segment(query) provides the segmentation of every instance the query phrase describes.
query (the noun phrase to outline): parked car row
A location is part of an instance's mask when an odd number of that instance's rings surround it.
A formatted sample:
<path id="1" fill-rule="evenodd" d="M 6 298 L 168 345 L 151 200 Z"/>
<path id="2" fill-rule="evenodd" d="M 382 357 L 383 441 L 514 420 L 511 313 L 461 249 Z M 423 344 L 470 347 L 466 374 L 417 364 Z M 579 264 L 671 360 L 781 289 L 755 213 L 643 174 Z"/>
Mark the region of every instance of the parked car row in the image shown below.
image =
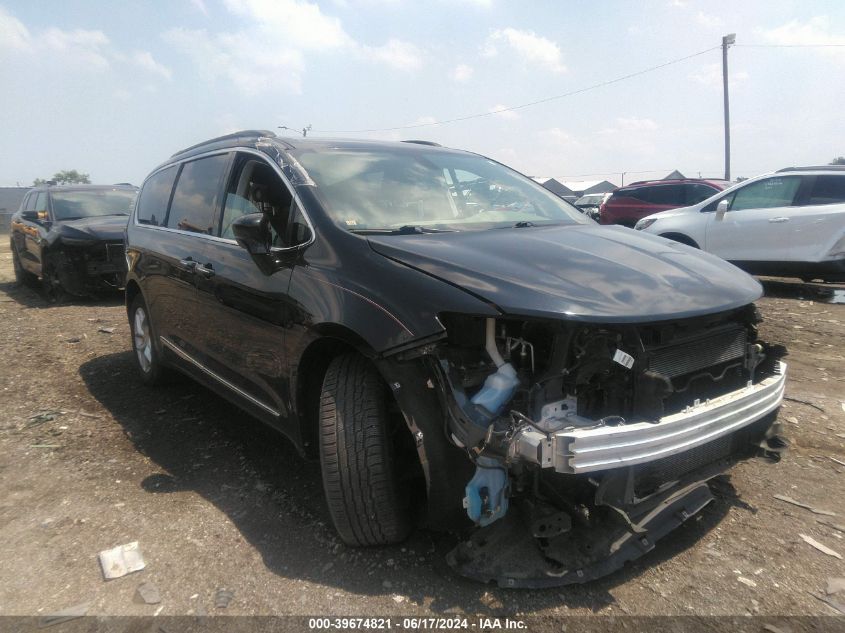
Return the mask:
<path id="1" fill-rule="evenodd" d="M 845 281 L 845 166 L 825 166 L 821 167 L 790 168 L 744 181 L 695 204 L 650 215 L 636 223 L 636 229 L 672 239 L 710 252 L 753 274 L 799 277 L 805 280 Z"/>
<path id="2" fill-rule="evenodd" d="M 728 181 L 707 179 L 680 179 L 674 180 L 640 181 L 614 190 L 606 201 L 600 204 L 598 221 L 602 224 L 616 224 L 633 228 L 638 221 L 647 216 L 666 210 L 695 204 L 710 197 L 730 185 Z"/>

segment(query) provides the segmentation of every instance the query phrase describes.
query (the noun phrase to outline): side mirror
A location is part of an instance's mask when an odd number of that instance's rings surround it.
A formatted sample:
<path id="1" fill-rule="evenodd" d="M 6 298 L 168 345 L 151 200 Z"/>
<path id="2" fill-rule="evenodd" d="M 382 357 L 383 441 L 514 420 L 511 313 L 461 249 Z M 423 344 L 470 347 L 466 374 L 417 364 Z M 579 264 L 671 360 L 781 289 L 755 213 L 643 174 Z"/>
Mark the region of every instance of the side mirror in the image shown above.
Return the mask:
<path id="1" fill-rule="evenodd" d="M 48 220 L 48 214 L 46 210 L 44 211 L 28 210 L 22 212 L 21 217 L 26 220 L 34 222 L 43 222 Z"/>
<path id="2" fill-rule="evenodd" d="M 716 208 L 715 217 L 715 221 L 722 221 L 725 215 L 728 210 L 729 204 L 727 199 L 722 199 L 718 204 Z"/>
<path id="3" fill-rule="evenodd" d="M 242 216 L 236 219 L 232 224 L 232 229 L 238 244 L 253 256 L 269 256 L 271 245 L 271 234 L 262 213 L 255 213 Z"/>

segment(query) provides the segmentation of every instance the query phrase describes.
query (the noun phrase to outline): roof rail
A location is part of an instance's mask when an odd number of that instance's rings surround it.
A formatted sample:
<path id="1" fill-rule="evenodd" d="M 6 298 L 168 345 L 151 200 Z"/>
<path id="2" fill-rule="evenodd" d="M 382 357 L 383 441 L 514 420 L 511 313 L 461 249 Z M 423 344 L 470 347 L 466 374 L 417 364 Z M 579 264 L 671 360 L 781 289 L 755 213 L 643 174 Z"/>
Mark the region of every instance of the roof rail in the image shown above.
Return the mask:
<path id="1" fill-rule="evenodd" d="M 430 146 L 438 147 L 442 147 L 442 145 L 438 143 L 432 141 L 422 140 L 404 140 L 400 142 L 415 144 Z"/>
<path id="2" fill-rule="evenodd" d="M 782 168 L 775 173 L 788 172 L 815 171 L 823 170 L 821 171 L 845 171 L 845 165 L 826 165 L 822 166 L 814 166 L 792 167 Z"/>
<path id="3" fill-rule="evenodd" d="M 210 139 L 175 152 L 171 158 L 184 153 L 203 146 L 218 142 L 242 138 L 271 137 L 275 138 L 277 134 L 268 130 L 244 130 L 240 131 Z"/>

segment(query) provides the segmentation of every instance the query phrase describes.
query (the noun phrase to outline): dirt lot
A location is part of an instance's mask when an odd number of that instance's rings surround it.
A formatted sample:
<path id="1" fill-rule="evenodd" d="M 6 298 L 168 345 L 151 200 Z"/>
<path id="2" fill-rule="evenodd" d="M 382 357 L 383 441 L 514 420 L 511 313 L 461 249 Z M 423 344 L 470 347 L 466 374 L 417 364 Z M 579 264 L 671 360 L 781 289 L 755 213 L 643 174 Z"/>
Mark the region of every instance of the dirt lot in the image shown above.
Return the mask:
<path id="1" fill-rule="evenodd" d="M 235 592 L 225 614 L 317 614 L 374 615 L 431 613 L 661 615 L 836 614 L 833 609 L 810 594 L 821 590 L 829 577 L 845 576 L 845 562 L 812 547 L 798 536 L 804 534 L 845 556 L 845 532 L 820 522 L 845 525 L 845 307 L 824 303 L 804 285 L 770 281 L 760 305 L 764 315 L 763 338 L 789 347 L 788 398 L 779 416 L 793 445 L 780 464 L 757 459 L 742 464 L 714 483 L 718 500 L 658 545 L 656 550 L 613 576 L 584 586 L 529 592 L 486 587 L 455 576 L 441 560 L 449 541 L 420 530 L 401 546 L 357 551 L 338 543 L 324 506 L 318 465 L 303 462 L 286 442 L 212 393 L 186 380 L 160 390 L 144 389 L 135 378 L 126 317 L 120 298 L 49 305 L 32 288 L 14 288 L 8 244 L 3 236 L 0 252 L 0 551 L 0 614 L 43 614 L 89 601 L 92 614 L 196 614 L 225 612 L 214 605 L 215 592 L 223 587 Z M 119 579 L 104 582 L 96 556 L 98 551 L 138 540 L 147 569 Z M 132 601 L 142 581 L 153 582 L 162 595 L 158 606 Z M 820 515 L 773 498 L 782 494 L 837 515 Z"/>

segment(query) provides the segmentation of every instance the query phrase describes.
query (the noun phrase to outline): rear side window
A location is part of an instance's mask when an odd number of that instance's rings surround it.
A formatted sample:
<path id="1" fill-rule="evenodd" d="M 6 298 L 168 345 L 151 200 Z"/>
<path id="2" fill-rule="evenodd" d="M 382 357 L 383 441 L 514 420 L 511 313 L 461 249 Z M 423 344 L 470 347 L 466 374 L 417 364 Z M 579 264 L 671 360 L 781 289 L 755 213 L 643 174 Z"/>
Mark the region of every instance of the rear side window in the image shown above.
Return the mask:
<path id="1" fill-rule="evenodd" d="M 703 184 L 693 184 L 687 186 L 687 194 L 686 205 L 694 205 L 699 203 L 717 193 L 718 190 Z"/>
<path id="2" fill-rule="evenodd" d="M 646 199 L 644 196 L 645 187 L 640 189 L 620 189 L 614 192 L 611 197 L 613 199 L 625 198 L 625 197 L 637 199 L 645 201 Z"/>
<path id="3" fill-rule="evenodd" d="M 229 154 L 222 154 L 185 163 L 180 173 L 173 196 L 166 227 L 211 235 L 215 233 L 215 224 L 216 212 L 221 183 L 229 158 Z"/>
<path id="4" fill-rule="evenodd" d="M 831 175 L 823 175 L 817 177 L 814 184 L 807 202 L 808 205 L 821 205 L 841 203 L 845 203 L 845 176 Z"/>
<path id="5" fill-rule="evenodd" d="M 650 187 L 647 196 L 648 201 L 654 204 L 665 205 L 682 206 L 685 202 L 685 190 L 683 185 L 658 185 L 660 186 Z"/>
<path id="6" fill-rule="evenodd" d="M 791 206 L 801 183 L 801 177 L 773 177 L 752 183 L 735 192 L 730 208 L 731 211 L 747 209 L 770 208 Z"/>
<path id="7" fill-rule="evenodd" d="M 136 218 L 138 223 L 157 226 L 163 225 L 167 212 L 167 208 L 177 170 L 174 166 L 158 172 L 149 178 L 143 186 L 140 196 Z"/>

